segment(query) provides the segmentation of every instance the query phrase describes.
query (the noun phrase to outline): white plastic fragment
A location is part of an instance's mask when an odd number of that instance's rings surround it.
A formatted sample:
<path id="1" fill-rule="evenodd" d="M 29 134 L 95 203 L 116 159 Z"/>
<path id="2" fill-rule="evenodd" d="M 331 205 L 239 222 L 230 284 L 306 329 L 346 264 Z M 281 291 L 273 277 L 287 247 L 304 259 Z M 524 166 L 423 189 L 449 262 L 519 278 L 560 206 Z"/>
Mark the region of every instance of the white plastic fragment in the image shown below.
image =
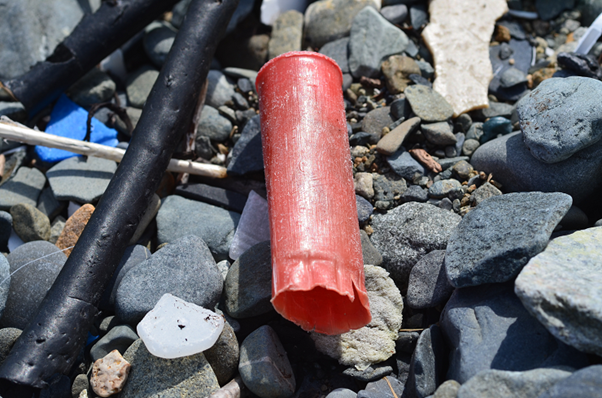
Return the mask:
<path id="1" fill-rule="evenodd" d="M 588 54 L 588 53 L 601 35 L 602 35 L 602 12 L 594 21 L 581 38 L 578 43 L 577 48 L 574 52 L 581 54 Z"/>
<path id="2" fill-rule="evenodd" d="M 307 0 L 263 0 L 260 11 L 261 11 L 261 21 L 263 24 L 271 26 L 279 15 L 287 11 L 292 10 L 296 10 L 303 13 L 307 7 Z"/>
<path id="3" fill-rule="evenodd" d="M 265 241 L 270 240 L 269 218 L 267 201 L 262 197 L 253 191 L 251 191 L 245 205 L 234 236 L 230 244 L 229 255 L 231 259 L 235 260 L 251 247 L 258 243 Z"/>
<path id="4" fill-rule="evenodd" d="M 537 12 L 531 12 L 527 11 L 515 10 L 509 9 L 508 14 L 514 17 L 524 19 L 534 20 L 539 18 L 539 17 Z"/>
<path id="5" fill-rule="evenodd" d="M 224 327 L 224 318 L 209 310 L 185 301 L 168 293 L 163 295 L 153 309 L 147 313 L 137 327 L 138 334 L 151 354 L 161 358 L 170 359 L 193 355 L 199 353 L 212 347 L 218 339 Z"/>

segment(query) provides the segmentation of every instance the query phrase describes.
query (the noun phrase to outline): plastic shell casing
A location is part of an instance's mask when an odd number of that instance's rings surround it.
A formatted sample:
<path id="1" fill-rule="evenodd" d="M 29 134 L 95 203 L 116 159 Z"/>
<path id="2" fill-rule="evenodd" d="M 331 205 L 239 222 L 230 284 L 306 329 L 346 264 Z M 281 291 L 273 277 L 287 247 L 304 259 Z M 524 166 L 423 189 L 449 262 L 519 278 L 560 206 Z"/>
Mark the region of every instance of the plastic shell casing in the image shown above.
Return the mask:
<path id="1" fill-rule="evenodd" d="M 262 143 L 268 196 L 273 274 L 272 283 L 272 303 L 277 312 L 306 330 L 329 334 L 339 334 L 364 326 L 371 321 L 368 298 L 364 283 L 363 262 L 342 89 L 342 73 L 335 61 L 318 53 L 308 52 L 289 52 L 269 61 L 259 72 L 255 83 L 259 97 Z"/>

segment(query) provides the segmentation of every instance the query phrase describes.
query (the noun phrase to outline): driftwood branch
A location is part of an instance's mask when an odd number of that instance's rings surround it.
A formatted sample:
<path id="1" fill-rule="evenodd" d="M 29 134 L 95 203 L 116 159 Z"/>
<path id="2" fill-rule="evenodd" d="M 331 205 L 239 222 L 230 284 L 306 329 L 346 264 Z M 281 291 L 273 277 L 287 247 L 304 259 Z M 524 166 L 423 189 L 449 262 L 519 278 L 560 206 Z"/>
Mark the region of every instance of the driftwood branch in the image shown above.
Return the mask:
<path id="1" fill-rule="evenodd" d="M 53 285 L 40 305 L 37 314 L 25 329 L 0 367 L 0 379 L 4 380 L 0 388 L 0 395 L 7 398 L 6 392 L 18 385 L 34 388 L 44 388 L 52 374 L 68 372 L 74 363 L 97 312 L 100 299 L 154 193 L 158 187 L 175 148 L 192 121 L 201 85 L 205 82 L 214 52 L 237 5 L 239 0 L 194 0 L 189 7 L 184 23 L 177 35 L 167 60 L 152 89 L 125 155 L 72 252 Z"/>
<path id="2" fill-rule="evenodd" d="M 4 138 L 10 140 L 32 145 L 38 145 L 65 150 L 82 155 L 102 158 L 120 162 L 125 154 L 125 150 L 89 142 L 77 140 L 40 132 L 32 129 L 0 121 L 0 138 Z M 215 178 L 226 178 L 226 168 L 216 165 L 194 162 L 189 160 L 171 159 L 166 171 L 198 175 Z"/>

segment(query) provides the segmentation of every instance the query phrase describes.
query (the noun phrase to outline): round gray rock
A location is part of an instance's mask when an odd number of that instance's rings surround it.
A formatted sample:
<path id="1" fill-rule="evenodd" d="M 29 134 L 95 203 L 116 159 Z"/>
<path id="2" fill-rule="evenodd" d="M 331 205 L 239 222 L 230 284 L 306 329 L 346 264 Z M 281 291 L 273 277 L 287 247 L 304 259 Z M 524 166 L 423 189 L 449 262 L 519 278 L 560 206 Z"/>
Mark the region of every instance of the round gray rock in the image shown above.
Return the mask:
<path id="1" fill-rule="evenodd" d="M 226 118 L 220 114 L 218 110 L 210 106 L 206 105 L 202 110 L 199 123 L 196 131 L 197 136 L 205 136 L 214 141 L 221 142 L 227 140 L 232 129 L 232 123 Z"/>
<path id="2" fill-rule="evenodd" d="M 226 102 L 231 100 L 235 93 L 233 86 L 229 82 L 225 75 L 221 72 L 216 70 L 210 70 L 208 74 L 208 79 L 207 92 L 205 100 L 206 105 L 212 106 L 214 108 L 218 108 L 226 103 Z"/>
<path id="3" fill-rule="evenodd" d="M 602 82 L 595 79 L 575 76 L 566 78 L 553 78 L 545 80 L 534 90 L 519 101 L 517 105 L 520 127 L 524 137 L 525 144 L 536 159 L 546 163 L 556 163 L 566 159 L 582 149 L 592 145 L 602 139 L 602 105 L 599 100 L 602 95 Z"/>
<path id="4" fill-rule="evenodd" d="M 480 284 L 505 282 L 515 277 L 531 258 L 544 250 L 555 227 L 570 208 L 572 200 L 570 196 L 562 193 L 525 192 L 494 196 L 484 201 L 466 215 L 452 234 L 447 246 L 445 262 L 448 277 L 452 285 L 459 287 L 475 286 Z"/>
<path id="5" fill-rule="evenodd" d="M 146 32 L 143 42 L 144 50 L 154 64 L 161 69 L 173 44 L 177 31 L 167 23 L 162 23 Z"/>
<path id="6" fill-rule="evenodd" d="M 578 370 L 568 377 L 560 381 L 538 397 L 539 398 L 563 398 L 571 396 L 575 397 L 602 398 L 602 365 L 595 365 Z"/>
<path id="7" fill-rule="evenodd" d="M 453 109 L 443 96 L 431 88 L 423 85 L 414 85 L 406 88 L 404 92 L 406 98 L 415 114 L 422 119 L 423 122 L 440 122 L 445 121 L 452 117 L 453 113 Z"/>
<path id="8" fill-rule="evenodd" d="M 151 258 L 139 264 L 130 270 L 122 280 L 117 289 L 115 300 L 115 312 L 120 319 L 132 325 L 137 324 L 156 304 L 165 293 L 170 293 L 181 299 L 206 308 L 212 309 L 219 300 L 223 286 L 223 279 L 207 246 L 201 238 L 192 235 L 183 237 L 154 253 Z"/>
<path id="9" fill-rule="evenodd" d="M 228 322 L 225 322 L 223 330 L 215 344 L 210 348 L 204 352 L 205 357 L 212 367 L 220 385 L 224 385 L 230 381 L 235 375 L 238 368 L 239 358 L 239 345 L 234 331 Z"/>
<path id="10" fill-rule="evenodd" d="M 128 76 L 126 84 L 126 91 L 128 96 L 129 104 L 134 107 L 142 109 L 143 108 L 147 98 L 150 93 L 155 82 L 159 75 L 159 73 L 156 69 L 149 65 L 144 65 L 136 71 Z"/>
<path id="11" fill-rule="evenodd" d="M 112 98 L 116 90 L 116 83 L 105 73 L 96 68 L 94 68 L 69 88 L 68 93 L 71 99 L 81 107 L 88 108 L 93 104 L 107 101 Z"/>
<path id="12" fill-rule="evenodd" d="M 25 242 L 40 240 L 49 240 L 51 233 L 51 229 L 50 222 L 47 216 L 35 207 L 29 204 L 18 204 L 11 207 L 10 211 L 13 221 L 13 227 L 17 235 Z"/>
<path id="13" fill-rule="evenodd" d="M 436 145 L 443 146 L 450 145 L 454 145 L 457 143 L 457 139 L 452 130 L 450 126 L 447 122 L 438 122 L 436 123 L 422 124 L 421 129 L 424 135 L 428 141 Z"/>

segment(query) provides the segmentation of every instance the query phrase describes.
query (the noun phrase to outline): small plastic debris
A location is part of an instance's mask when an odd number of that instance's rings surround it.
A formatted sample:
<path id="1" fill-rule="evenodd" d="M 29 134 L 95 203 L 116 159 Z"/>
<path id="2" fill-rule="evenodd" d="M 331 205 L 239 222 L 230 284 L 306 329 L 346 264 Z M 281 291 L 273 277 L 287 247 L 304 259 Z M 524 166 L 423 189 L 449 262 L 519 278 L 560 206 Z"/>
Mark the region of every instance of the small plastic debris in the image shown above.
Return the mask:
<path id="1" fill-rule="evenodd" d="M 588 54 L 591 49 L 598 39 L 602 34 L 602 14 L 600 14 L 594 21 L 581 38 L 578 43 L 577 49 L 575 51 L 576 53 L 583 54 Z"/>
<path id="2" fill-rule="evenodd" d="M 209 310 L 185 301 L 168 293 L 163 295 L 152 310 L 147 313 L 137 327 L 137 332 L 150 353 L 160 358 L 171 359 L 197 354 L 212 347 L 218 339 L 224 327 L 224 321 L 223 317 Z"/>
<path id="3" fill-rule="evenodd" d="M 108 397 L 121 391 L 126 383 L 131 367 L 130 363 L 122 357 L 118 350 L 114 350 L 102 358 L 97 360 L 94 364 L 92 370 L 92 375 L 90 379 L 90 383 L 94 392 L 101 397 Z"/>
<path id="4" fill-rule="evenodd" d="M 229 253 L 230 258 L 234 260 L 238 259 L 245 251 L 256 244 L 270 239 L 268 204 L 265 199 L 252 190 L 249 195 L 230 246 Z"/>

